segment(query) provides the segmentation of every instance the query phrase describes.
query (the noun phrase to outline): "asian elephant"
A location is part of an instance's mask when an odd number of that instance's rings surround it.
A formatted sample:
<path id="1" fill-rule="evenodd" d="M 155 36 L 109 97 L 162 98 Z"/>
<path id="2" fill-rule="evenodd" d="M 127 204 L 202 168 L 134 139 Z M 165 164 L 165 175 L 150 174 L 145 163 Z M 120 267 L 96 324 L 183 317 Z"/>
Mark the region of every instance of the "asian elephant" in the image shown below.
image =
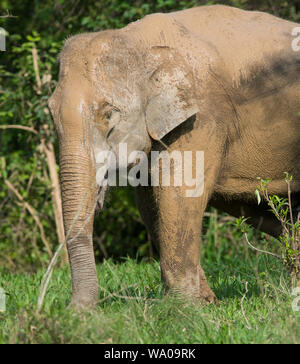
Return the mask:
<path id="1" fill-rule="evenodd" d="M 215 302 L 215 295 L 209 287 L 200 264 L 200 246 L 202 218 L 208 204 L 236 216 L 249 217 L 249 221 L 260 230 L 275 236 L 280 234 L 281 226 L 263 203 L 258 205 L 254 192 L 258 184 L 257 177 L 272 179 L 268 188 L 270 194 L 286 195 L 285 171 L 294 177 L 292 185 L 295 210 L 300 206 L 300 120 L 298 114 L 300 110 L 300 52 L 293 47 L 297 41 L 294 29 L 300 25 L 260 12 L 251 12 L 225 6 L 218 5 L 200 7 L 166 14 L 160 13 L 149 15 L 121 29 L 76 35 L 67 40 L 59 56 L 60 64 L 59 84 L 48 102 L 59 137 L 61 179 L 64 223 L 72 275 L 73 291 L 72 301 L 75 306 L 94 306 L 97 301 L 98 284 L 93 249 L 93 218 L 99 190 L 105 191 L 96 173 L 109 165 L 97 162 L 97 153 L 104 151 L 117 152 L 121 143 L 126 143 L 128 156 L 133 151 L 143 151 L 149 156 L 151 151 L 202 152 L 204 157 L 203 168 L 204 178 L 201 193 L 188 198 L 186 193 L 191 187 L 185 184 L 165 186 L 160 181 L 156 186 L 136 186 L 137 204 L 153 243 L 159 247 L 162 279 L 167 288 L 206 302 Z M 131 167 L 122 164 L 119 157 L 116 168 Z"/>

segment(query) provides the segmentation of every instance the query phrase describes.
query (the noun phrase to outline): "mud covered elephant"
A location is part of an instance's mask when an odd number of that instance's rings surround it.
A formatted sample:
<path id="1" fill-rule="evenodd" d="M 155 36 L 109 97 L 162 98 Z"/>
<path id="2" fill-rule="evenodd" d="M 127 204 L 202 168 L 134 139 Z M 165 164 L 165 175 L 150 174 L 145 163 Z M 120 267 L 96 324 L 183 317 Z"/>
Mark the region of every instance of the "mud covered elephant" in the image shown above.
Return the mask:
<path id="1" fill-rule="evenodd" d="M 208 203 L 234 216 L 247 216 L 253 225 L 263 231 L 276 236 L 281 233 L 281 227 L 263 204 L 257 205 L 254 192 L 257 186 L 257 177 L 270 178 L 269 193 L 285 196 L 286 192 L 285 171 L 294 176 L 292 185 L 295 208 L 300 205 L 300 120 L 297 114 L 300 110 L 300 53 L 292 49 L 293 29 L 300 25 L 260 12 L 249 12 L 225 6 L 206 6 L 167 14 L 152 14 L 119 30 L 113 30 L 77 35 L 67 40 L 61 53 L 59 83 L 49 102 L 59 138 L 61 179 L 64 221 L 73 282 L 73 303 L 77 306 L 96 305 L 98 286 L 93 249 L 93 218 L 99 190 L 104 194 L 103 178 L 110 162 L 99 161 L 97 156 L 104 151 L 118 153 L 121 144 L 126 144 L 128 156 L 135 151 L 141 151 L 149 155 L 154 151 L 202 153 L 203 180 L 200 187 L 201 193 L 186 197 L 191 185 L 164 185 L 160 182 L 153 186 L 145 184 L 136 187 L 138 207 L 152 240 L 159 247 L 162 277 L 167 288 L 197 299 L 213 303 L 215 296 L 209 287 L 200 264 L 200 246 L 202 218 Z M 117 156 L 115 168 L 126 169 L 133 161 L 124 164 Z"/>

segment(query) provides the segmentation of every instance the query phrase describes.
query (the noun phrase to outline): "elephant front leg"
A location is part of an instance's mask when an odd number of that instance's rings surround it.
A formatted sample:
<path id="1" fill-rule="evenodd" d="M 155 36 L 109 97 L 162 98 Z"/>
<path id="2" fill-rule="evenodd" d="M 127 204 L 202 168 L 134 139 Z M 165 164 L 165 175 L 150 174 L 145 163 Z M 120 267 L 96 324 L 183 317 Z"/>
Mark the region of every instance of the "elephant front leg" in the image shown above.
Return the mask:
<path id="1" fill-rule="evenodd" d="M 216 297 L 208 285 L 206 279 L 204 272 L 200 264 L 200 245 L 202 218 L 205 210 L 207 197 L 191 198 L 183 196 L 184 191 L 178 188 L 166 187 L 168 188 L 160 188 L 156 197 L 159 202 L 157 238 L 159 243 L 162 278 L 168 290 L 181 293 L 192 298 L 196 298 L 209 303 L 216 301 Z"/>

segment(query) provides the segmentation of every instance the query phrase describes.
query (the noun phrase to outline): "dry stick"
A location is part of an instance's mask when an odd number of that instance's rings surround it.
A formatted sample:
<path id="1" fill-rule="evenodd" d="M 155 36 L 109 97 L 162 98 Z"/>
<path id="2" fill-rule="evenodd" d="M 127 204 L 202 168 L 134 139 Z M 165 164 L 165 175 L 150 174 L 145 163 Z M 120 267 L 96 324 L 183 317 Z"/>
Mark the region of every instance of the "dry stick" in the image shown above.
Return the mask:
<path id="1" fill-rule="evenodd" d="M 24 206 L 25 205 L 20 203 L 18 204 L 22 206 L 21 210 L 18 223 L 16 227 L 16 231 L 20 234 L 20 230 L 22 235 L 23 229 L 21 228 L 21 224 L 23 223 L 23 216 L 26 210 Z M 34 173 L 32 172 L 26 187 L 26 196 L 28 196 L 32 183 L 34 177 Z M 36 233 L 35 235 L 36 229 L 36 224 L 34 227 L 34 231 L 32 235 L 32 243 L 35 248 L 36 246 L 35 242 L 36 240 Z M 40 258 L 40 252 L 38 252 L 38 257 Z M 43 260 L 40 259 L 41 264 L 42 262 L 43 264 Z"/>
<path id="2" fill-rule="evenodd" d="M 125 289 L 121 288 L 117 293 L 112 293 L 102 287 L 100 287 L 100 290 L 105 291 L 103 292 L 107 293 L 107 296 L 99 300 L 98 303 L 99 304 L 109 299 L 110 298 L 118 298 L 130 300 L 138 300 L 149 301 L 153 302 L 156 301 L 160 301 L 159 299 L 155 299 L 138 296 L 129 296 L 119 295 L 119 292 L 121 292 Z M 127 289 L 138 286 L 135 284 L 127 287 Z"/>
<path id="3" fill-rule="evenodd" d="M 54 266 L 55 266 L 60 253 L 63 248 L 65 244 L 66 243 L 61 243 L 57 249 L 48 267 L 46 272 L 43 277 L 41 284 L 40 291 L 37 302 L 37 308 L 36 312 L 38 315 L 42 307 L 47 288 L 51 279 Z"/>
<path id="4" fill-rule="evenodd" d="M 253 246 L 250 242 L 248 238 L 247 233 L 244 233 L 245 238 L 248 245 L 253 249 L 259 252 L 270 255 L 277 258 L 281 260 L 281 257 L 279 255 L 266 251 L 259 249 Z"/>
<path id="5" fill-rule="evenodd" d="M 50 257 L 52 256 L 52 252 L 49 244 L 45 236 L 45 234 L 44 229 L 36 211 L 28 202 L 26 202 L 22 196 L 17 190 L 10 182 L 9 180 L 5 179 L 4 182 L 6 185 L 17 197 L 24 205 L 24 206 L 29 212 L 38 226 L 40 231 L 41 238 Z"/>
<path id="6" fill-rule="evenodd" d="M 288 187 L 288 202 L 290 217 L 291 226 L 292 234 L 292 238 L 293 248 L 294 252 L 296 250 L 295 243 L 295 230 L 293 216 L 292 206 L 291 195 L 291 189 L 290 182 L 288 179 L 287 183 Z"/>
<path id="7" fill-rule="evenodd" d="M 38 89 L 38 93 L 41 93 L 41 90 L 42 84 L 39 71 L 38 62 L 38 57 L 37 50 L 35 47 L 33 48 L 32 49 L 33 65 L 35 73 L 36 80 Z"/>
<path id="8" fill-rule="evenodd" d="M 2 19 L 7 18 L 17 18 L 17 16 L 14 16 L 10 14 L 9 10 L 6 10 L 6 14 L 5 15 L 1 15 L 0 18 L 4 18 Z"/>
<path id="9" fill-rule="evenodd" d="M 98 303 L 102 303 L 103 302 L 109 298 L 113 298 L 111 297 L 118 298 L 128 300 L 136 300 L 149 301 L 153 302 L 160 301 L 159 299 L 148 298 L 139 296 L 128 296 L 120 295 L 115 293 L 111 293 L 107 291 L 104 291 L 109 295 L 99 301 L 98 302 Z"/>
<path id="10" fill-rule="evenodd" d="M 0 16 L 0 18 L 4 19 L 5 18 L 17 18 L 17 16 L 15 16 L 7 14 L 8 15 Z"/>
<path id="11" fill-rule="evenodd" d="M 53 206 L 56 228 L 59 244 L 64 243 L 65 239 L 65 234 L 63 220 L 62 207 L 61 194 L 59 180 L 57 171 L 57 167 L 54 149 L 52 143 L 45 143 L 44 139 L 42 139 L 42 148 L 46 156 L 48 166 L 50 174 L 50 178 L 52 186 L 51 190 L 51 194 Z M 64 264 L 68 262 L 68 257 L 66 247 L 65 249 L 63 260 Z"/>
<path id="12" fill-rule="evenodd" d="M 45 263 L 42 258 L 40 250 L 37 244 L 36 231 L 36 227 L 37 229 L 36 224 L 33 229 L 32 240 L 32 244 L 40 261 L 41 266 L 44 268 L 45 268 Z"/>
<path id="13" fill-rule="evenodd" d="M 251 325 L 250 325 L 245 313 L 244 307 L 243 306 L 243 302 L 246 297 L 246 296 L 248 292 L 248 287 L 247 289 L 248 283 L 246 280 L 245 285 L 245 292 L 241 300 L 241 306 L 242 314 L 245 320 L 247 325 L 247 329 L 251 330 L 252 329 Z"/>
<path id="14" fill-rule="evenodd" d="M 34 133 L 34 134 L 38 134 L 38 133 L 34 128 L 26 126 L 20 125 L 0 125 L 0 129 L 19 129 Z"/>
<path id="15" fill-rule="evenodd" d="M 42 139 L 41 143 L 43 151 L 46 156 L 48 167 L 50 174 L 50 179 L 52 187 L 51 195 L 55 220 L 56 228 L 59 244 L 64 244 L 65 238 L 65 234 L 63 221 L 62 208 L 61 194 L 59 180 L 57 171 L 56 166 L 57 166 L 53 144 Z M 32 50 L 33 63 L 35 74 L 38 91 L 37 89 L 37 93 L 40 94 L 41 92 L 42 84 L 39 70 L 38 61 L 38 56 L 37 49 L 34 47 Z M 68 262 L 68 258 L 67 249 L 65 248 L 63 263 Z M 45 131 L 47 125 L 45 125 Z"/>

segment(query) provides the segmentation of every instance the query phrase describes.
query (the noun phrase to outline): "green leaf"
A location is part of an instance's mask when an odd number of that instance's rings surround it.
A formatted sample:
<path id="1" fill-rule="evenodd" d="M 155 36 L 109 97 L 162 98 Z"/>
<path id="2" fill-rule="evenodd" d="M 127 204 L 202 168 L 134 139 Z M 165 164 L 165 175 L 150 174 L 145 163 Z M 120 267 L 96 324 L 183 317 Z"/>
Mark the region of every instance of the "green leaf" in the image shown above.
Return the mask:
<path id="1" fill-rule="evenodd" d="M 260 193 L 258 189 L 256 189 L 255 192 L 256 198 L 257 196 L 258 206 L 261 202 L 261 198 Z"/>

